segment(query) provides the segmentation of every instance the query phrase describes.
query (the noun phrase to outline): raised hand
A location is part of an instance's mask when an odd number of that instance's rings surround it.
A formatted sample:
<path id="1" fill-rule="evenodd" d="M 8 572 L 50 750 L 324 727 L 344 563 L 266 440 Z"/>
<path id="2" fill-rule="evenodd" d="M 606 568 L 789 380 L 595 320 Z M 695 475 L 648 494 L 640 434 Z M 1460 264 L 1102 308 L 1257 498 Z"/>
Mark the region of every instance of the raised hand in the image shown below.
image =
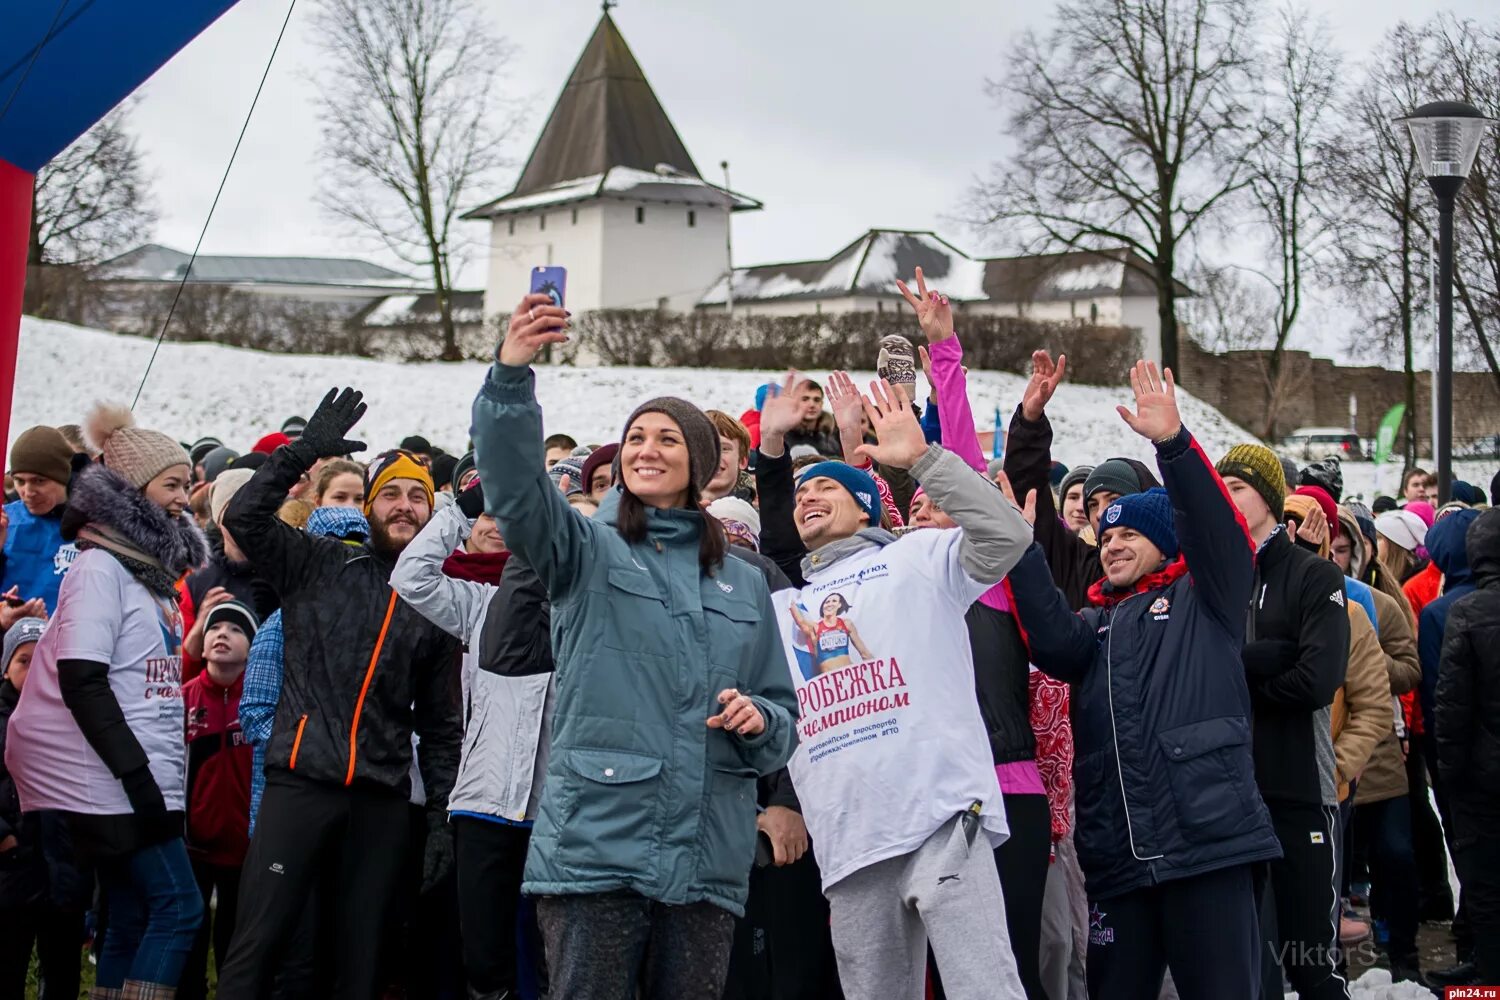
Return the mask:
<path id="1" fill-rule="evenodd" d="M 1041 419 L 1049 402 L 1065 375 L 1066 365 L 1066 355 L 1060 355 L 1055 365 L 1048 351 L 1038 350 L 1032 354 L 1032 374 L 1023 395 L 1022 410 L 1024 418 L 1033 422 Z"/>
<path id="2" fill-rule="evenodd" d="M 568 340 L 569 312 L 552 304 L 551 295 L 538 293 L 525 296 L 516 308 L 510 320 L 507 332 L 497 351 L 497 358 L 501 364 L 517 367 L 528 366 L 545 345 L 563 343 Z"/>
<path id="3" fill-rule="evenodd" d="M 44 600 L 40 598 L 34 598 L 18 604 L 0 603 L 0 631 L 7 631 L 18 621 L 24 618 L 33 617 L 46 620 L 48 616 Z M 6 602 L 20 600 L 18 587 L 13 587 L 2 596 Z"/>
<path id="4" fill-rule="evenodd" d="M 341 456 L 365 450 L 367 446 L 363 441 L 346 439 L 345 436 L 362 417 L 367 409 L 362 393 L 351 388 L 331 389 L 313 413 L 296 444 L 300 447 L 305 446 L 312 448 L 314 459 Z"/>
<path id="5" fill-rule="evenodd" d="M 1037 493 L 1035 489 L 1028 491 L 1024 505 L 1018 502 L 1011 482 L 1007 474 L 1002 471 L 998 474 L 997 483 L 1003 494 L 1022 514 L 1023 518 L 1028 525 L 1035 526 Z"/>
<path id="6" fill-rule="evenodd" d="M 897 287 L 914 310 L 923 333 L 930 344 L 954 336 L 951 306 L 947 297 L 937 292 L 928 290 L 922 269 L 917 267 L 914 274 L 918 289 L 915 295 L 903 280 L 896 280 Z"/>
<path id="7" fill-rule="evenodd" d="M 1135 396 L 1136 412 L 1132 413 L 1126 406 L 1118 406 L 1117 411 L 1135 432 L 1154 442 L 1164 442 L 1175 436 L 1182 426 L 1175 396 L 1175 382 L 1170 368 L 1160 375 L 1154 362 L 1138 361 L 1130 373 L 1131 385 Z"/>
<path id="8" fill-rule="evenodd" d="M 1321 547 L 1329 537 L 1329 523 L 1321 507 L 1317 505 L 1313 505 L 1299 527 L 1294 519 L 1288 518 L 1287 530 L 1293 537 L 1304 540 L 1316 549 Z"/>
<path id="9" fill-rule="evenodd" d="M 801 378 L 796 371 L 789 371 L 779 386 L 774 385 L 766 397 L 761 412 L 761 452 L 773 458 L 778 457 L 784 452 L 784 436 L 801 423 L 800 409 L 793 392 Z"/>
<path id="10" fill-rule="evenodd" d="M 900 391 L 895 389 L 887 382 L 882 381 L 870 384 L 872 398 L 863 400 L 865 411 L 877 436 L 877 444 L 862 444 L 856 451 L 857 455 L 880 464 L 900 469 L 908 469 L 925 454 L 929 447 L 911 404 Z"/>
<path id="11" fill-rule="evenodd" d="M 835 371 L 830 376 L 826 385 L 827 397 L 838 428 L 842 434 L 851 433 L 857 438 L 862 437 L 864 408 L 861 395 L 847 372 Z"/>
<path id="12" fill-rule="evenodd" d="M 929 388 L 929 401 L 935 406 L 939 400 L 939 393 L 933 375 L 933 369 L 930 355 L 926 347 L 919 345 L 918 352 L 920 363 Z"/>

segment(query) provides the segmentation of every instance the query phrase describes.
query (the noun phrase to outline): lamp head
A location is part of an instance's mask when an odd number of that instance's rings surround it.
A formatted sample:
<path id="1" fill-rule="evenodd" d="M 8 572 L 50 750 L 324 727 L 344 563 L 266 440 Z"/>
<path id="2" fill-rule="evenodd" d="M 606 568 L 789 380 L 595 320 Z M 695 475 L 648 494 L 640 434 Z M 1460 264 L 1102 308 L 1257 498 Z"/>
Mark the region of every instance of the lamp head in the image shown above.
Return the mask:
<path id="1" fill-rule="evenodd" d="M 1437 101 L 1423 105 L 1398 122 L 1407 126 L 1417 152 L 1424 175 L 1432 182 L 1452 177 L 1460 185 L 1470 172 L 1484 132 L 1494 121 L 1469 104 L 1455 101 Z"/>

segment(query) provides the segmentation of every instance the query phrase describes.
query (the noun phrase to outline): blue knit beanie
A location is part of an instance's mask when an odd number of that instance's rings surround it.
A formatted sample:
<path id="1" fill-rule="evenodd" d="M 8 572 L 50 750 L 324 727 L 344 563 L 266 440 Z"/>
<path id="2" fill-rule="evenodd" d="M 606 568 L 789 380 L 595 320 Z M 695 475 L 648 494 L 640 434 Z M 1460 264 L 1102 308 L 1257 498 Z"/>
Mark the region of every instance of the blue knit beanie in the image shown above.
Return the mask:
<path id="1" fill-rule="evenodd" d="M 798 487 L 815 478 L 828 478 L 837 482 L 850 493 L 865 514 L 870 526 L 880 525 L 880 498 L 877 486 L 869 474 L 842 462 L 826 461 L 808 466 L 800 474 L 797 481 Z"/>
<path id="2" fill-rule="evenodd" d="M 755 394 L 755 407 L 756 411 L 763 411 L 767 395 L 776 395 L 779 386 L 774 383 L 765 383 L 758 387 Z"/>
<path id="3" fill-rule="evenodd" d="M 1173 506 L 1166 491 L 1158 487 L 1139 493 L 1122 496 L 1106 509 L 1100 520 L 1100 536 L 1112 528 L 1128 527 L 1143 535 L 1153 543 L 1168 560 L 1175 559 L 1178 553 Z"/>

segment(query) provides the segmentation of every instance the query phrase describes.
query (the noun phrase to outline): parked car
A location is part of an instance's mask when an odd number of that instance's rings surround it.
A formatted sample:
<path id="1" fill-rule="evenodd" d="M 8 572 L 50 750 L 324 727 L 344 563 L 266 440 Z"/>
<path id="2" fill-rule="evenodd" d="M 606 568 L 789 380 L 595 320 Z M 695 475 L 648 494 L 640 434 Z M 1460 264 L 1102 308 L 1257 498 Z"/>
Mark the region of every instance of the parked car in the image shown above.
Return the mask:
<path id="1" fill-rule="evenodd" d="M 1347 461 L 1363 460 L 1365 456 L 1360 437 L 1354 432 L 1343 428 L 1310 427 L 1296 430 L 1283 441 L 1280 448 L 1281 452 L 1294 461 L 1315 461 L 1333 455 Z"/>

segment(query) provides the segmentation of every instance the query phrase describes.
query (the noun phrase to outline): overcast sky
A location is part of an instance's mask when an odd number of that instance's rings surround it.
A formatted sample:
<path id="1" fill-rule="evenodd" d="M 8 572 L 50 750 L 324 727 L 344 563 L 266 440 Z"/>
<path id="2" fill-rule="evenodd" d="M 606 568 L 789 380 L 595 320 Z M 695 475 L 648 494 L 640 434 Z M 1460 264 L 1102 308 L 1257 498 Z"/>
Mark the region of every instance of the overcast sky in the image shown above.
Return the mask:
<path id="1" fill-rule="evenodd" d="M 824 257 L 872 227 L 934 229 L 966 251 L 980 249 L 977 237 L 956 220 L 968 187 L 1004 149 L 1003 117 L 984 93 L 984 79 L 1002 75 L 1008 43 L 1026 27 L 1047 28 L 1052 3 L 955 0 L 915 4 L 873 0 L 777 0 L 732 4 L 716 0 L 623 0 L 613 15 L 702 173 L 718 181 L 718 161 L 729 160 L 734 188 L 764 201 L 765 211 L 737 215 L 734 234 L 737 264 Z M 161 216 L 157 241 L 191 250 L 289 0 L 243 0 L 144 85 L 133 121 L 153 173 Z M 316 205 L 318 129 L 309 74 L 319 58 L 306 17 L 316 0 L 301 0 L 204 243 L 206 253 L 381 255 L 330 219 Z M 529 107 L 529 120 L 512 153 L 518 170 L 600 14 L 598 0 L 483 0 L 496 30 L 518 48 L 503 90 Z M 1439 8 L 1429 0 L 1307 0 L 1326 19 L 1347 55 L 1361 59 L 1400 18 L 1423 19 Z M 1494 0 L 1447 0 L 1441 7 L 1464 16 L 1483 17 Z M 514 172 L 472 200 L 478 203 L 508 191 Z M 484 225 L 465 222 L 468 239 L 484 241 Z M 483 267 L 470 267 L 464 283 L 481 287 Z"/>

